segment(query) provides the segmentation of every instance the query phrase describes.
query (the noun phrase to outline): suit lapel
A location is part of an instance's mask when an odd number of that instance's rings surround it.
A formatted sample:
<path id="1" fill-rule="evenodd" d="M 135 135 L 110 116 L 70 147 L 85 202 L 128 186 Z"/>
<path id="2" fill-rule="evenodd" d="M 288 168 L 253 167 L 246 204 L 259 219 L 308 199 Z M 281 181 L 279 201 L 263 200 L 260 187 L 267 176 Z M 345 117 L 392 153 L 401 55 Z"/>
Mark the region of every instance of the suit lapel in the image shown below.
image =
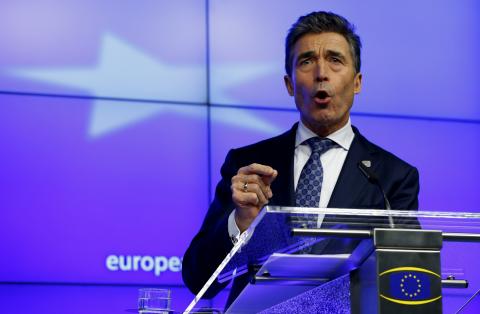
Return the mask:
<path id="1" fill-rule="evenodd" d="M 336 184 L 329 202 L 328 207 L 335 208 L 354 208 L 357 203 L 358 198 L 361 196 L 363 191 L 368 187 L 369 183 L 358 168 L 358 163 L 364 160 L 369 160 L 372 165 L 372 169 L 376 168 L 378 161 L 375 152 L 371 147 L 366 140 L 358 131 L 354 126 L 355 137 L 350 148 L 343 166 Z"/>
<path id="2" fill-rule="evenodd" d="M 278 143 L 278 147 L 270 153 L 273 159 L 271 164 L 278 172 L 278 176 L 272 184 L 272 189 L 274 194 L 270 203 L 271 205 L 288 206 L 294 206 L 295 201 L 293 178 L 293 169 L 296 133 L 298 123 L 296 123 L 285 135 Z M 288 155 L 284 155 L 286 151 Z"/>

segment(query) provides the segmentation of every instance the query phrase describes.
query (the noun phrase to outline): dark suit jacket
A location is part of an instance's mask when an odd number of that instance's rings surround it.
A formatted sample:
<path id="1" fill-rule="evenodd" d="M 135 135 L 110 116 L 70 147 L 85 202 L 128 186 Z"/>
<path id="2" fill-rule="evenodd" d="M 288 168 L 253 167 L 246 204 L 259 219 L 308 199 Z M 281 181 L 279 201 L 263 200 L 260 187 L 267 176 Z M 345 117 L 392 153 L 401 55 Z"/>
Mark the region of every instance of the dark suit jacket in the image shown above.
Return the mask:
<path id="1" fill-rule="evenodd" d="M 235 208 L 231 198 L 231 179 L 237 172 L 239 168 L 254 163 L 269 165 L 278 171 L 278 176 L 271 185 L 273 196 L 270 201 L 270 205 L 295 206 L 293 174 L 293 167 L 297 123 L 289 131 L 276 137 L 262 141 L 258 143 L 230 151 L 221 169 L 222 178 L 216 189 L 215 197 L 209 209 L 199 232 L 194 238 L 184 256 L 182 273 L 185 284 L 196 295 L 233 246 L 228 234 L 228 217 Z M 358 168 L 358 163 L 363 160 L 371 160 L 371 170 L 376 173 L 390 201 L 392 209 L 407 209 L 416 210 L 418 206 L 419 178 L 417 169 L 370 142 L 354 127 L 355 136 L 327 207 L 342 208 L 384 208 L 384 198 L 376 185 L 370 184 Z M 235 279 L 227 305 L 231 304 L 248 282 L 248 277 L 243 275 Z M 350 244 L 343 246 L 334 241 L 325 248 L 326 253 L 342 253 L 351 250 Z M 226 283 L 221 285 L 216 283 L 206 293 L 205 298 L 212 297 L 225 287 Z"/>

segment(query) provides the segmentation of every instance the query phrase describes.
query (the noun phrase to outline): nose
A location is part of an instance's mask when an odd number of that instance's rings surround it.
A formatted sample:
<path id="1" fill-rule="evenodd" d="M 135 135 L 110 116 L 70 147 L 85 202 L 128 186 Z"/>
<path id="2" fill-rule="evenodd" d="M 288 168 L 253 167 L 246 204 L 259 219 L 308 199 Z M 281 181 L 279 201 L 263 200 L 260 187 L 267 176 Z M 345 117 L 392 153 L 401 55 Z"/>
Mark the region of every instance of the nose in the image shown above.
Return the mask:
<path id="1" fill-rule="evenodd" d="M 318 82 L 328 81 L 329 77 L 328 72 L 328 68 L 326 64 L 323 59 L 321 59 L 316 63 L 315 76 L 315 81 Z"/>

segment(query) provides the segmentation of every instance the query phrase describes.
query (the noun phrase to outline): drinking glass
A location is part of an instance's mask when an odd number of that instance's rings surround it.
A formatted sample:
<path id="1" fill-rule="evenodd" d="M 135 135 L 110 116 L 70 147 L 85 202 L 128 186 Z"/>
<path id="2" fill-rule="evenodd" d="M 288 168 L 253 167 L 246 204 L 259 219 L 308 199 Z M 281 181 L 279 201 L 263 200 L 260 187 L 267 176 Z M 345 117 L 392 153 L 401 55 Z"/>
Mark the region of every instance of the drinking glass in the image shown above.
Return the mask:
<path id="1" fill-rule="evenodd" d="M 171 298 L 169 289 L 148 288 L 139 289 L 138 306 L 138 312 L 141 314 L 166 314 L 170 313 L 170 306 Z"/>

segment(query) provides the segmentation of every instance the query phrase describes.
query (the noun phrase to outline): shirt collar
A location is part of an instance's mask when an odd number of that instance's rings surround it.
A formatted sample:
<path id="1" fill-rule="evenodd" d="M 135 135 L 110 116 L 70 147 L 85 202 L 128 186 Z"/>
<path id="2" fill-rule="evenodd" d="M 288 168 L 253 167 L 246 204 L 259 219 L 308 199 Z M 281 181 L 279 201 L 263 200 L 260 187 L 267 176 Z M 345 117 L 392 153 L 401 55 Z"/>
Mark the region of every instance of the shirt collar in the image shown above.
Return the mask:
<path id="1" fill-rule="evenodd" d="M 350 117 L 347 123 L 343 127 L 331 134 L 326 137 L 330 139 L 344 149 L 348 151 L 350 147 L 355 135 L 352 128 Z M 296 134 L 295 149 L 305 141 L 313 137 L 318 137 L 315 133 L 309 129 L 300 121 L 297 130 Z"/>

